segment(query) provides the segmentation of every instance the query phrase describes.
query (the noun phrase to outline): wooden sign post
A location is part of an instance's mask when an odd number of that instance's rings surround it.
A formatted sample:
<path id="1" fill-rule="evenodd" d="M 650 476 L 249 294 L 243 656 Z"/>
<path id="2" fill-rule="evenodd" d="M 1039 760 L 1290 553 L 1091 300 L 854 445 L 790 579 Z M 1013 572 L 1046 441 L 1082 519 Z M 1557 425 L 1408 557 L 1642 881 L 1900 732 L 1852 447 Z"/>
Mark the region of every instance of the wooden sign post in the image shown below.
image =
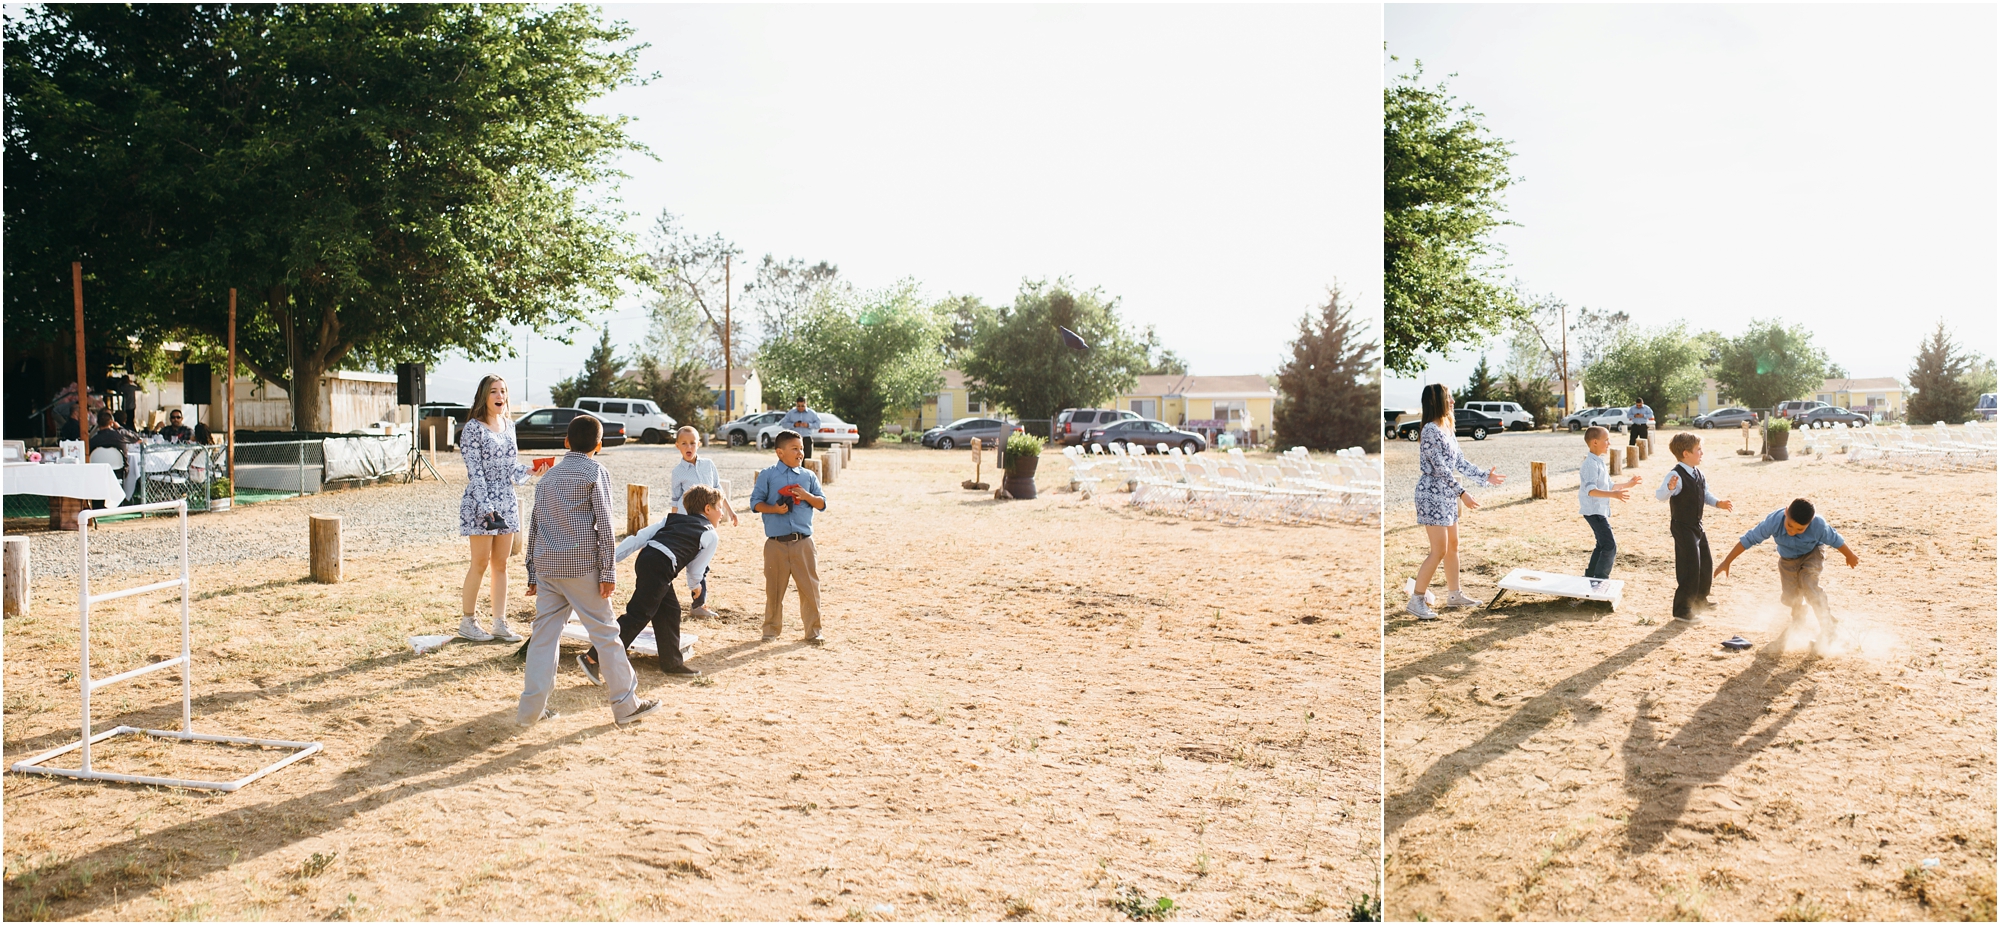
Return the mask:
<path id="1" fill-rule="evenodd" d="M 343 568 L 341 541 L 341 517 L 334 515 L 312 514 L 309 523 L 309 571 L 311 580 L 321 583 L 337 583 L 341 581 Z"/>
<path id="2" fill-rule="evenodd" d="M 627 536 L 634 535 L 642 530 L 650 523 L 648 499 L 649 486 L 642 484 L 627 484 Z"/>

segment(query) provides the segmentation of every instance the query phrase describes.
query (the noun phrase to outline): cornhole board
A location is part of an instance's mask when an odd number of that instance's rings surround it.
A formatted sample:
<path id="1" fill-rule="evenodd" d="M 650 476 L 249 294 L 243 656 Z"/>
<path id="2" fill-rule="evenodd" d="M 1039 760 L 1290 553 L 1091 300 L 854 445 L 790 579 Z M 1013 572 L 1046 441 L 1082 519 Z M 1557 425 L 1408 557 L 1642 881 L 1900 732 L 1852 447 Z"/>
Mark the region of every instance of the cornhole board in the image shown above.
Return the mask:
<path id="1" fill-rule="evenodd" d="M 1500 590 L 1489 604 L 1489 608 L 1495 606 L 1508 591 L 1524 592 L 1607 602 L 1615 612 L 1622 598 L 1623 581 L 1619 580 L 1590 578 L 1517 568 L 1510 571 L 1498 584 Z"/>
<path id="2" fill-rule="evenodd" d="M 648 625 L 628 648 L 628 653 L 657 657 L 659 653 L 657 639 L 653 627 Z M 562 634 L 562 639 L 587 645 L 591 644 L 588 630 L 578 621 L 573 618 L 565 627 Z M 681 635 L 681 652 L 683 660 L 691 657 L 698 636 L 683 631 Z"/>

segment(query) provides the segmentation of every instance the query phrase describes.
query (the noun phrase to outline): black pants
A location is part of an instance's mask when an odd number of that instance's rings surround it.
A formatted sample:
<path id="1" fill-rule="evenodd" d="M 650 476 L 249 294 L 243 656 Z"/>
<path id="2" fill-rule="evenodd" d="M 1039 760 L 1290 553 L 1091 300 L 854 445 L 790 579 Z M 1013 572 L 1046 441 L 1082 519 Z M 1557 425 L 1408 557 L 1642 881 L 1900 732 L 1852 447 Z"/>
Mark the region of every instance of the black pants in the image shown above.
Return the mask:
<path id="1" fill-rule="evenodd" d="M 1677 585 L 1673 602 L 1673 617 L 1684 618 L 1698 615 L 1707 609 L 1706 603 L 1713 577 L 1714 565 L 1707 537 L 1699 524 L 1685 526 L 1673 525 L 1670 529 L 1674 544 Z"/>
<path id="2" fill-rule="evenodd" d="M 1634 423 L 1630 425 L 1628 439 L 1628 445 L 1636 445 L 1637 441 L 1648 438 L 1648 431 L 1649 425 L 1642 423 Z"/>
<path id="3" fill-rule="evenodd" d="M 811 437 L 807 436 L 802 438 L 801 443 L 804 458 L 808 459 L 813 458 L 813 441 Z"/>
<path id="4" fill-rule="evenodd" d="M 663 670 L 680 667 L 682 663 L 680 643 L 681 606 L 672 583 L 680 571 L 668 555 L 648 545 L 641 550 L 635 564 L 635 589 L 619 622 L 621 642 L 628 648 L 650 622 L 654 628 L 659 654 L 659 663 Z M 594 646 L 588 658 L 594 663 L 599 659 Z"/>

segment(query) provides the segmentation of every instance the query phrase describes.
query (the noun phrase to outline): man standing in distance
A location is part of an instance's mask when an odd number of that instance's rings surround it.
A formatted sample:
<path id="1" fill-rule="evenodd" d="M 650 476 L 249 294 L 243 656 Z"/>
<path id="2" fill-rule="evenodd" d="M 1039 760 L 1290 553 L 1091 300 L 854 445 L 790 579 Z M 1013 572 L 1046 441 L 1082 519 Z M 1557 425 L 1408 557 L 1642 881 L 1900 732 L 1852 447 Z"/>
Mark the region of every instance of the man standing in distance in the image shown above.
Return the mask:
<path id="1" fill-rule="evenodd" d="M 1647 406 L 1642 398 L 1635 398 L 1635 403 L 1629 411 L 1628 416 L 1630 425 L 1628 437 L 1628 445 L 1635 445 L 1639 440 L 1648 439 L 1649 429 L 1654 420 L 1653 411 Z"/>
<path id="2" fill-rule="evenodd" d="M 819 415 L 808 407 L 807 400 L 803 394 L 796 398 L 794 408 L 787 413 L 783 421 L 785 427 L 799 434 L 803 445 L 803 458 L 812 458 L 813 443 L 821 423 Z"/>

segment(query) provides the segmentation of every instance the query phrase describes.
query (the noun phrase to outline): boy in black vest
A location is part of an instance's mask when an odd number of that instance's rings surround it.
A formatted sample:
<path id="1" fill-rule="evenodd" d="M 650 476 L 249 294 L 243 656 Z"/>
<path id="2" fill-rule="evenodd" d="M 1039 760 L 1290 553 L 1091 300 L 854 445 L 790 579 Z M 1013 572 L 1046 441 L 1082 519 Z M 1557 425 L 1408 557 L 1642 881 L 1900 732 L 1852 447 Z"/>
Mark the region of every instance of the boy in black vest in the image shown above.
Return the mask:
<path id="1" fill-rule="evenodd" d="M 1712 554 L 1702 524 L 1705 505 L 1733 511 L 1733 502 L 1718 499 L 1708 488 L 1699 467 L 1705 456 L 1701 436 L 1683 431 L 1672 438 L 1668 447 L 1679 463 L 1670 468 L 1655 494 L 1656 499 L 1668 502 L 1670 509 L 1670 529 L 1675 551 L 1677 585 L 1672 607 L 1673 616 L 1678 619 L 1692 619 L 1705 613 L 1713 607 L 1708 597 L 1712 580 L 1713 565 Z"/>
<path id="2" fill-rule="evenodd" d="M 712 523 L 720 517 L 720 493 L 707 486 L 695 485 L 682 496 L 683 509 L 694 513 L 670 513 L 661 521 L 626 538 L 616 548 L 616 559 L 622 560 L 637 550 L 639 557 L 635 563 L 635 590 L 619 623 L 621 642 L 629 647 L 649 622 L 654 626 L 661 668 L 666 675 L 697 675 L 701 672 L 683 664 L 680 642 L 681 607 L 671 582 L 677 574 L 685 573 L 691 596 L 700 592 L 718 540 Z M 588 654 L 579 656 L 577 662 L 594 683 L 602 684 L 595 647 Z"/>

